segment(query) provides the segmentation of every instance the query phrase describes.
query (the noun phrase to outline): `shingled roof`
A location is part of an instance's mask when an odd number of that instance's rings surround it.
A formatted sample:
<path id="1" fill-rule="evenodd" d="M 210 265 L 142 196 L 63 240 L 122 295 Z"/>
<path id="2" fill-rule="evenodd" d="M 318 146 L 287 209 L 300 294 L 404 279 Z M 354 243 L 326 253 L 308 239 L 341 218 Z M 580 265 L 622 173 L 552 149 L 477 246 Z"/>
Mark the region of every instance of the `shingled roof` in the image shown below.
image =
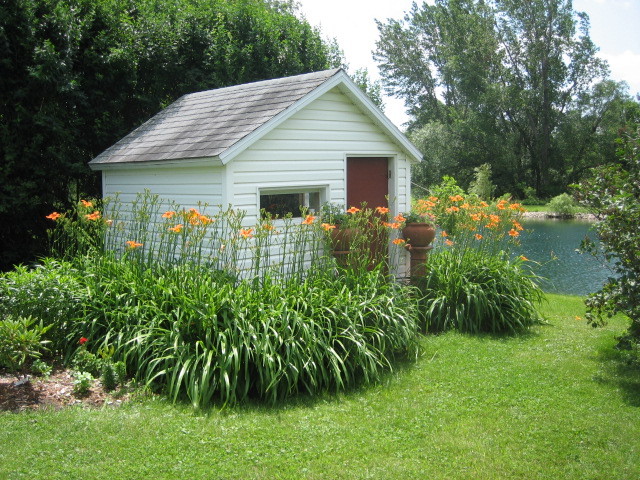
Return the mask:
<path id="1" fill-rule="evenodd" d="M 340 68 L 288 77 L 245 84 L 184 95 L 172 104 L 89 162 L 91 166 L 110 164 L 133 163 L 180 159 L 187 159 L 218 156 L 338 73 Z"/>

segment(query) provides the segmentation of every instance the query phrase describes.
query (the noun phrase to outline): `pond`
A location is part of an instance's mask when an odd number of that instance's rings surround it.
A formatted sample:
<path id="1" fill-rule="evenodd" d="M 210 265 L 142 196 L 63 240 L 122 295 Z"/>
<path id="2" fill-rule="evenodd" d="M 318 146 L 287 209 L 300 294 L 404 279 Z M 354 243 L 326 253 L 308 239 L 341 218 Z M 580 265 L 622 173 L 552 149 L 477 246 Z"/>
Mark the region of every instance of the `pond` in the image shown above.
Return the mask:
<path id="1" fill-rule="evenodd" d="M 541 264 L 535 271 L 539 275 L 546 278 L 541 283 L 541 287 L 547 292 L 582 296 L 598 291 L 609 276 L 614 275 L 608 265 L 588 254 L 579 254 L 576 250 L 586 235 L 595 241 L 598 237 L 592 228 L 593 222 L 573 220 L 526 219 L 523 225 L 527 231 L 521 237 L 521 245 L 517 252 Z"/>

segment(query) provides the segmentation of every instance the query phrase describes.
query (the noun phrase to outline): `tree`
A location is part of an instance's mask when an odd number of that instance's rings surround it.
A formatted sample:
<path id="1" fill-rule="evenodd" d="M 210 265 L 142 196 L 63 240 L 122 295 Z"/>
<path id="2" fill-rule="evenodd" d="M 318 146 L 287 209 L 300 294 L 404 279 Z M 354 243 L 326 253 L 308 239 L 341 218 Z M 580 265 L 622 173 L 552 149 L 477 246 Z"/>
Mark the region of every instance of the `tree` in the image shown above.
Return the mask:
<path id="1" fill-rule="evenodd" d="M 325 69 L 340 65 L 341 59 L 335 42 L 323 41 L 319 31 L 297 16 L 293 3 L 268 0 L 47 0 L 7 0 L 0 3 L 0 206 L 0 269 L 31 260 L 45 251 L 46 215 L 57 209 L 65 209 L 81 195 L 99 195 L 99 182 L 85 164 L 93 157 L 184 93 Z"/>
<path id="2" fill-rule="evenodd" d="M 621 313 L 627 316 L 631 321 L 628 339 L 640 344 L 640 256 L 640 122 L 635 127 L 628 129 L 620 140 L 618 149 L 619 161 L 614 164 L 604 165 L 592 170 L 591 175 L 575 187 L 575 194 L 579 202 L 595 213 L 600 220 L 595 227 L 601 241 L 601 245 L 605 258 L 613 263 L 616 276 L 609 279 L 599 292 L 589 295 L 586 301 L 589 320 L 595 324 L 602 323 L 603 317 Z M 586 248 L 594 252 L 594 246 L 587 241 Z"/>
<path id="3" fill-rule="evenodd" d="M 534 185 L 539 194 L 549 190 L 554 171 L 561 169 L 562 159 L 557 143 L 557 133 L 568 113 L 585 106 L 575 101 L 591 92 L 594 83 L 607 75 L 606 63 L 596 57 L 596 48 L 589 39 L 587 15 L 573 11 L 570 0 L 436 0 L 435 5 L 414 6 L 404 19 L 378 22 L 380 36 L 375 54 L 388 93 L 404 98 L 413 120 L 412 130 L 433 121 L 442 122 L 464 147 L 465 157 L 458 159 L 467 178 L 472 169 L 486 162 L 491 163 L 502 191 L 520 184 L 525 172 L 525 183 Z"/>

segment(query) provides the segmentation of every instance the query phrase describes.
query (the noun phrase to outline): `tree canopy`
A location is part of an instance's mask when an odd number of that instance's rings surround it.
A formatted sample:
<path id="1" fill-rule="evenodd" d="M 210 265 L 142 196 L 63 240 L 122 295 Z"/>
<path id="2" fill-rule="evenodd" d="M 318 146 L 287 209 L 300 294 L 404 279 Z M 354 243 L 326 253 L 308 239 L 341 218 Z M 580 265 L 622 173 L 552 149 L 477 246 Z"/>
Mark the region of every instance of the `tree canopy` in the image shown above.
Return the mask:
<path id="1" fill-rule="evenodd" d="M 597 57 L 597 48 L 589 38 L 589 23 L 586 14 L 574 11 L 570 0 L 436 0 L 434 4 L 414 5 L 403 19 L 378 22 L 380 36 L 375 54 L 388 93 L 403 98 L 412 118 L 410 133 L 419 142 L 435 131 L 444 129 L 451 140 L 442 151 L 448 158 L 438 158 L 437 167 L 449 165 L 456 169 L 440 172 L 454 175 L 465 184 L 470 183 L 475 168 L 486 163 L 491 164 L 500 192 L 520 193 L 525 186 L 534 186 L 538 194 L 547 195 L 561 191 L 587 168 L 601 162 L 613 159 L 614 150 L 605 148 L 597 135 L 605 135 L 610 145 L 614 139 L 604 133 L 609 127 L 606 122 L 621 122 L 609 113 L 630 100 L 624 86 L 607 80 L 608 70 L 607 63 Z"/>
<path id="2" fill-rule="evenodd" d="M 93 157 L 181 95 L 190 92 L 331 68 L 341 64 L 341 55 L 335 43 L 323 40 L 320 32 L 298 17 L 293 2 L 272 0 L 7 0 L 0 3 L 0 228 L 0 269 L 32 258 L 43 251 L 46 225 L 45 216 L 55 209 L 62 209 L 81 195 L 99 195 L 99 182 L 85 165 Z"/>

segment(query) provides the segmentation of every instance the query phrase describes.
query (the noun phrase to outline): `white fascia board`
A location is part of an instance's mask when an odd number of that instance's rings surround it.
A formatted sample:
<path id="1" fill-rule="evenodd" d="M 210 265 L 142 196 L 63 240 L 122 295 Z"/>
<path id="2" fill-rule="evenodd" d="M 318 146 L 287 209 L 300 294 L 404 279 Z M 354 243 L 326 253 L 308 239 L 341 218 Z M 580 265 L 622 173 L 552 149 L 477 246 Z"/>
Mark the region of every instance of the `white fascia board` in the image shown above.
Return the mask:
<path id="1" fill-rule="evenodd" d="M 219 157 L 213 157 L 193 158 L 150 161 L 136 162 L 102 163 L 93 164 L 89 163 L 90 170 L 99 171 L 104 171 L 126 169 L 136 169 L 153 167 L 154 168 L 169 168 L 178 166 L 183 167 L 195 167 L 202 166 L 204 167 L 219 166 L 223 165 Z"/>

